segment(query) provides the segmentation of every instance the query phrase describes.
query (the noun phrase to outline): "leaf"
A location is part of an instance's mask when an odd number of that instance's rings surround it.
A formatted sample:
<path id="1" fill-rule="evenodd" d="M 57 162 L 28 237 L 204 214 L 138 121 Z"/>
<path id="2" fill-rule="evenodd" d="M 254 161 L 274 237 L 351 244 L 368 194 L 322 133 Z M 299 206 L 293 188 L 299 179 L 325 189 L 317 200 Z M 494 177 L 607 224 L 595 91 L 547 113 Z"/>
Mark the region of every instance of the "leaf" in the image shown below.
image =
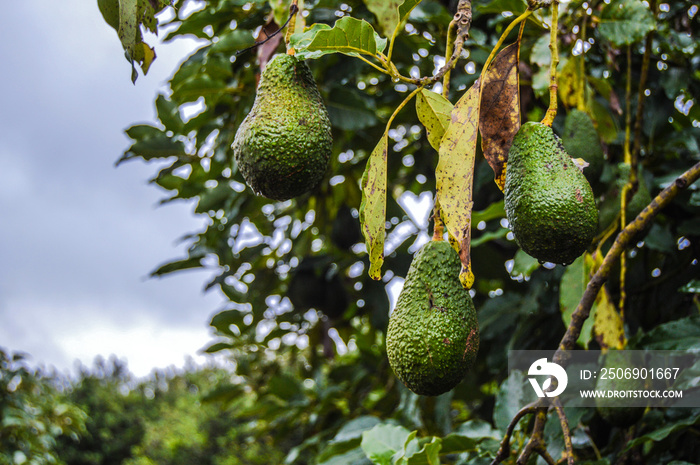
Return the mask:
<path id="1" fill-rule="evenodd" d="M 521 249 L 519 249 L 514 256 L 513 268 L 510 275 L 516 277 L 521 275 L 527 277 L 531 275 L 540 265 L 539 261 L 525 252 Z"/>
<path id="2" fill-rule="evenodd" d="M 416 111 L 420 121 L 426 129 L 426 133 L 429 143 L 435 150 L 439 150 L 440 143 L 450 122 L 450 116 L 453 106 L 448 100 L 438 93 L 423 88 L 417 95 L 416 100 Z"/>
<path id="3" fill-rule="evenodd" d="M 580 71 L 581 70 L 580 63 L 584 56 L 579 56 L 577 57 L 570 57 L 563 66 L 557 77 L 558 95 L 562 102 L 568 107 L 576 107 L 580 93 L 581 78 Z"/>
<path id="4" fill-rule="evenodd" d="M 366 243 L 370 261 L 369 276 L 376 281 L 381 278 L 381 269 L 384 259 L 385 225 L 386 215 L 387 179 L 387 161 L 388 135 L 385 131 L 369 158 L 362 179 L 362 200 L 359 212 L 359 216 L 362 230 Z"/>
<path id="5" fill-rule="evenodd" d="M 493 412 L 495 425 L 501 432 L 505 432 L 511 420 L 520 409 L 536 398 L 534 391 L 525 380 L 523 373 L 517 370 L 513 370 L 508 377 L 501 385 L 495 399 L 494 414 Z"/>
<path id="6" fill-rule="evenodd" d="M 331 122 L 333 126 L 345 130 L 358 130 L 373 126 L 378 123 L 378 119 L 376 115 L 376 108 L 374 108 L 374 101 L 359 93 L 347 87 L 337 87 L 332 90 L 329 96 L 325 101 Z"/>
<path id="7" fill-rule="evenodd" d="M 168 137 L 164 136 L 144 139 L 136 141 L 127 151 L 117 163 L 118 164 L 122 162 L 135 157 L 139 157 L 145 160 L 150 160 L 156 158 L 167 158 L 173 156 L 185 155 L 184 144 L 180 141 L 175 141 Z"/>
<path id="8" fill-rule="evenodd" d="M 439 159 L 436 171 L 436 180 L 437 200 L 441 207 L 445 225 L 448 231 L 456 240 L 459 245 L 459 252 L 462 265 L 460 280 L 465 288 L 470 288 L 474 279 L 471 269 L 470 251 L 473 178 L 479 115 L 479 82 L 477 81 L 459 100 L 451 113 L 451 120 L 439 147 Z"/>
<path id="9" fill-rule="evenodd" d="M 383 51 L 386 46 L 386 39 L 381 39 L 367 21 L 347 16 L 338 20 L 332 28 L 322 24 L 315 24 L 308 30 L 302 33 L 293 34 L 290 40 L 290 44 L 296 50 L 296 56 L 303 59 L 316 58 L 329 53 L 341 53 L 352 56 L 368 55 L 374 56 L 379 52 Z"/>
<path id="10" fill-rule="evenodd" d="M 484 75 L 479 110 L 479 129 L 482 139 L 482 150 L 486 159 L 494 172 L 495 181 L 502 192 L 505 182 L 505 166 L 512 141 L 520 127 L 520 112 L 518 66 L 519 41 L 504 48 L 495 58 Z"/>
<path id="11" fill-rule="evenodd" d="M 392 457 L 397 451 L 402 450 L 410 433 L 405 427 L 384 424 L 380 424 L 367 431 L 363 432 L 361 445 L 362 449 L 370 460 L 379 465 L 392 465 Z"/>
<path id="12" fill-rule="evenodd" d="M 181 260 L 170 262 L 163 265 L 151 272 L 150 276 L 160 276 L 178 271 L 195 268 L 201 267 L 202 256 L 194 256 Z"/>
<path id="13" fill-rule="evenodd" d="M 559 299 L 563 322 L 568 327 L 571 321 L 571 317 L 579 302 L 583 294 L 589 279 L 589 268 L 586 264 L 585 256 L 577 258 L 572 264 L 567 266 L 561 280 L 560 289 L 560 297 Z M 593 336 L 592 335 L 594 318 L 589 317 L 584 323 L 579 337 L 578 342 L 587 348 Z M 594 316 L 592 311 L 590 316 Z"/>
<path id="14" fill-rule="evenodd" d="M 696 315 L 691 317 L 681 319 L 662 324 L 645 334 L 638 343 L 639 347 L 652 350 L 700 350 L 700 318 Z"/>
<path id="15" fill-rule="evenodd" d="M 637 438 L 627 444 L 625 451 L 642 444 L 647 441 L 660 442 L 676 432 L 685 430 L 689 427 L 700 423 L 700 415 L 696 414 L 688 417 L 677 420 L 666 425 L 651 432 Z"/>
<path id="16" fill-rule="evenodd" d="M 599 26 L 599 33 L 614 45 L 618 47 L 632 44 L 644 38 L 648 32 L 655 30 L 656 26 L 653 15 L 646 4 L 640 0 L 614 0 L 602 9 Z"/>
<path id="17" fill-rule="evenodd" d="M 591 312 L 594 316 L 594 321 L 593 332 L 597 341 L 602 348 L 623 349 L 626 344 L 626 340 L 624 330 L 624 324 L 618 312 L 606 287 L 604 285 L 597 295 L 594 307 Z"/>
<path id="18" fill-rule="evenodd" d="M 106 23 L 116 30 L 120 29 L 119 28 L 119 0 L 98 0 L 98 7 Z"/>
<path id="19" fill-rule="evenodd" d="M 377 21 L 386 37 L 391 37 L 396 29 L 409 15 L 412 9 L 419 4 L 421 0 L 363 0 L 368 9 L 377 17 Z"/>

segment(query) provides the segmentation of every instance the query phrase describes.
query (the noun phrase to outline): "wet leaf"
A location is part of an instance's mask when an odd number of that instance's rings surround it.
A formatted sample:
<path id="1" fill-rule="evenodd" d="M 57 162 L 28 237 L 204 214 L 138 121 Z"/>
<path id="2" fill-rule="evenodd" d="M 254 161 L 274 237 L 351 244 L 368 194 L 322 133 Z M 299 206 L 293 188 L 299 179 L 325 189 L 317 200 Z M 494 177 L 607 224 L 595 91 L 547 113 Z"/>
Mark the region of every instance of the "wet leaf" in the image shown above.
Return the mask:
<path id="1" fill-rule="evenodd" d="M 388 136 L 385 132 L 369 158 L 362 179 L 362 200 L 359 212 L 362 231 L 365 239 L 370 261 L 369 276 L 378 281 L 381 277 L 381 269 L 384 259 L 385 226 L 386 212 L 387 178 L 387 160 Z"/>
<path id="2" fill-rule="evenodd" d="M 436 181 L 437 199 L 441 207 L 446 228 L 459 245 L 459 252 L 462 265 L 460 280 L 466 288 L 470 288 L 474 279 L 471 269 L 470 249 L 471 233 L 471 215 L 473 204 L 473 178 L 479 118 L 479 82 L 477 81 L 459 100 L 451 113 L 451 120 L 439 147 L 439 159 L 436 171 Z"/>
<path id="3" fill-rule="evenodd" d="M 604 285 L 599 292 L 592 311 L 594 314 L 594 323 L 593 330 L 596 340 L 602 348 L 623 349 L 626 344 L 626 340 L 624 332 L 624 324 L 618 312 L 606 287 Z"/>
<path id="4" fill-rule="evenodd" d="M 600 34 L 617 47 L 635 43 L 645 37 L 647 33 L 655 29 L 655 20 L 646 3 L 639 0 L 616 0 L 606 5 L 601 12 L 599 27 Z"/>
<path id="5" fill-rule="evenodd" d="M 377 17 L 378 22 L 381 27 L 383 32 L 386 37 L 391 37 L 397 26 L 407 18 L 413 8 L 420 3 L 420 0 L 365 0 L 364 2 L 369 10 Z"/>
<path id="6" fill-rule="evenodd" d="M 590 268 L 586 263 L 585 255 L 576 259 L 572 264 L 568 265 L 561 279 L 560 292 L 560 308 L 564 324 L 568 327 L 571 321 L 571 317 L 579 302 L 585 290 L 587 284 L 589 280 Z M 593 329 L 594 315 L 592 310 L 591 315 L 584 323 L 579 337 L 578 342 L 587 348 L 593 337 Z"/>
<path id="7" fill-rule="evenodd" d="M 505 183 L 505 167 L 510 147 L 513 139 L 520 127 L 520 113 L 518 67 L 519 43 L 517 42 L 504 48 L 496 57 L 484 75 L 480 107 L 479 128 L 482 138 L 482 150 L 486 159 L 494 172 L 495 182 L 502 191 Z"/>
<path id="8" fill-rule="evenodd" d="M 315 58 L 331 53 L 341 53 L 352 56 L 368 55 L 374 56 L 379 52 L 383 51 L 386 46 L 386 39 L 382 39 L 368 22 L 347 16 L 338 20 L 332 28 L 324 24 L 315 24 L 308 30 L 302 33 L 293 34 L 290 40 L 290 44 L 296 52 L 296 56 L 306 59 Z"/>
<path id="9" fill-rule="evenodd" d="M 416 111 L 419 119 L 425 128 L 428 140 L 431 145 L 435 150 L 439 150 L 440 143 L 450 122 L 450 116 L 453 106 L 448 100 L 441 95 L 435 92 L 423 89 L 417 94 L 416 101 Z"/>

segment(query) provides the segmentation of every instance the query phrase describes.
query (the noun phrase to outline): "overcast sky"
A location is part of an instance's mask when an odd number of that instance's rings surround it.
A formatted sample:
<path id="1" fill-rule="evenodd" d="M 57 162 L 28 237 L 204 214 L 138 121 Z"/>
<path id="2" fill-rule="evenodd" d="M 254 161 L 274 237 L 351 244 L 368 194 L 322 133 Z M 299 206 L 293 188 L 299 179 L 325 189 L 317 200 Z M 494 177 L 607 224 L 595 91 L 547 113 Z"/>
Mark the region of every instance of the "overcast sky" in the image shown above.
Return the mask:
<path id="1" fill-rule="evenodd" d="M 33 363 L 51 365 L 63 371 L 72 368 L 76 358 L 89 365 L 96 356 L 114 354 L 128 362 L 131 371 L 144 376 L 154 367 L 181 366 L 187 354 L 193 356 L 212 339 L 207 322 L 223 301 L 216 292 L 202 293 L 208 275 L 202 272 L 188 272 L 161 279 L 149 279 L 147 274 L 164 261 L 184 255 L 184 246 L 177 241 L 185 233 L 200 229 L 204 221 L 193 216 L 193 205 L 184 203 L 156 206 L 165 193 L 146 182 L 156 169 L 137 160 L 117 167 L 113 164 L 129 144 L 122 130 L 134 123 L 154 121 L 153 99 L 177 65 L 194 46 L 191 42 L 156 46 L 158 57 L 147 77 L 140 76 L 135 86 L 130 81 L 130 67 L 124 58 L 116 32 L 105 24 L 94 0 L 36 0 L 6 3 L 0 30 L 0 217 L 0 348 L 30 353 Z"/>

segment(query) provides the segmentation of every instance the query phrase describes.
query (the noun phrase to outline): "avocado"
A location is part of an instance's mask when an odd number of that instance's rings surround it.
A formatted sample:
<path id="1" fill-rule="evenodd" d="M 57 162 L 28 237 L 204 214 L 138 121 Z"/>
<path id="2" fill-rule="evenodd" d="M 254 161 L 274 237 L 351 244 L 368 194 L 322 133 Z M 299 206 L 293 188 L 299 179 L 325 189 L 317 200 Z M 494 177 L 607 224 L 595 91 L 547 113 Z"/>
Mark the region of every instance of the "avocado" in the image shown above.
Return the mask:
<path id="1" fill-rule="evenodd" d="M 332 147 L 331 126 L 327 111 L 308 65 L 294 56 L 278 53 L 267 65 L 262 73 L 252 109 L 238 128 L 232 147 L 236 163 L 246 182 L 256 193 L 275 200 L 287 200 L 314 189 L 322 179 L 327 169 Z"/>
<path id="2" fill-rule="evenodd" d="M 567 153 L 561 141 L 548 126 L 537 122 L 528 122 L 521 126 L 513 141 L 508 157 L 504 190 L 506 215 L 516 241 L 524 251 L 541 262 L 549 262 L 566 265 L 571 263 L 587 249 L 597 231 L 598 215 L 591 187 L 580 169 Z"/>
<path id="3" fill-rule="evenodd" d="M 610 351 L 605 358 L 602 368 L 599 372 L 596 388 L 597 391 L 636 391 L 645 389 L 645 382 L 642 378 L 624 377 L 625 371 L 630 372 L 634 366 L 643 366 L 641 356 L 638 364 L 632 363 L 632 356 L 621 351 Z M 625 406 L 623 401 L 619 398 L 597 397 L 595 401 L 598 414 L 610 424 L 619 427 L 628 427 L 637 422 L 643 415 L 646 408 Z"/>
<path id="4" fill-rule="evenodd" d="M 387 355 L 394 373 L 410 390 L 420 395 L 435 396 L 453 389 L 463 378 L 475 360 L 479 344 L 479 332 L 476 311 L 468 290 L 463 287 L 459 279 L 461 264 L 457 253 L 447 241 L 431 241 L 422 247 L 415 256 L 410 266 L 395 308 L 390 317 L 386 338 Z"/>
<path id="5" fill-rule="evenodd" d="M 599 136 L 592 120 L 586 112 L 575 109 L 567 114 L 565 121 L 564 131 L 562 135 L 562 141 L 565 149 L 572 158 L 580 158 L 587 162 L 588 166 L 584 168 L 583 172 L 586 178 L 591 184 L 598 181 L 602 173 L 605 161 L 605 159 Z"/>

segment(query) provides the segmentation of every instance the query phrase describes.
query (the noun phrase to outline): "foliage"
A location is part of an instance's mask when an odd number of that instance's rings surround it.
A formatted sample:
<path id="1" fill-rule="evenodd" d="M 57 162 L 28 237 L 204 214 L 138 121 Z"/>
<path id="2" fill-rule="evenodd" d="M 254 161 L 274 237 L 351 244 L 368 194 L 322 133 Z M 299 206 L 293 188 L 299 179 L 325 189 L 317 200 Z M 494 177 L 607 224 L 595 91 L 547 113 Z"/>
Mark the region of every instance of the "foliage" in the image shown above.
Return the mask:
<path id="1" fill-rule="evenodd" d="M 84 432 L 85 413 L 67 399 L 53 378 L 29 367 L 24 354 L 18 353 L 10 354 L 0 347 L 0 464 L 16 464 L 29 463 L 39 465 L 61 463 L 57 448 L 58 439 L 65 437 L 76 438 Z"/>
<path id="2" fill-rule="evenodd" d="M 154 277 L 197 266 L 213 272 L 206 289 L 218 289 L 230 300 L 211 321 L 217 339 L 207 351 L 227 353 L 236 364 L 236 379 L 222 386 L 211 399 L 227 402 L 236 421 L 247 422 L 248 432 L 286 453 L 285 463 L 490 463 L 511 419 L 528 398 L 521 378 L 505 375 L 508 349 L 554 349 L 562 337 L 591 269 L 598 267 L 612 240 L 620 206 L 620 192 L 637 162 L 653 196 L 698 160 L 700 75 L 698 9 L 682 2 L 660 4 L 635 0 L 573 1 L 559 6 L 558 91 L 561 107 L 552 127 L 561 134 L 565 112 L 574 107 L 589 111 L 606 146 L 607 164 L 596 189 L 600 211 L 600 237 L 580 262 L 569 268 L 539 264 L 520 252 L 508 231 L 499 184 L 504 159 L 490 150 L 499 131 L 472 124 L 486 91 L 474 84 L 487 62 L 512 64 L 497 73 L 514 87 L 512 49 L 494 59 L 499 36 L 528 8 L 523 0 L 473 0 L 471 27 L 443 100 L 444 82 L 419 80 L 439 73 L 451 46 L 447 40 L 455 2 L 305 1 L 305 29 L 290 37 L 298 55 L 307 57 L 332 119 L 334 144 L 330 170 L 317 190 L 290 201 L 276 202 L 252 195 L 233 162 L 230 146 L 239 125 L 252 105 L 260 61 L 269 59 L 269 45 L 237 54 L 253 44 L 255 31 L 290 4 L 285 1 L 176 0 L 172 7 L 179 13 L 161 18 L 166 40 L 194 35 L 203 45 L 183 61 L 155 102 L 159 121 L 130 127 L 126 132 L 133 142 L 119 162 L 135 159 L 164 161 L 151 182 L 169 192 L 163 203 L 185 200 L 210 221 L 204 230 L 186 235 L 188 255 L 157 268 Z M 471 291 L 478 312 L 482 341 L 475 368 L 458 388 L 438 398 L 417 397 L 396 381 L 388 366 L 383 345 L 389 310 L 388 288 L 394 294 L 416 249 L 428 239 L 429 211 L 436 191 L 450 232 L 462 252 L 463 266 L 475 276 Z M 700 238 L 700 197 L 695 186 L 676 197 L 625 256 L 625 267 L 616 267 L 578 343 L 593 349 L 620 341 L 635 348 L 672 346 L 680 333 L 697 327 Z M 626 457 L 650 464 L 697 458 L 691 430 L 700 417 L 698 409 L 650 410 L 632 430 L 609 427 L 593 410 L 567 411 L 578 459 L 604 464 Z M 549 109 L 551 53 L 548 8 L 528 13 L 519 49 L 519 98 L 497 111 L 512 122 L 540 120 Z M 555 419 L 543 431 L 549 452 L 557 458 L 563 449 L 562 433 Z M 444 140 L 466 145 L 464 156 L 474 169 L 455 162 Z M 524 446 L 528 424 L 524 420 L 513 435 L 513 449 Z M 607 325 L 595 313 L 620 315 L 620 324 Z M 457 165 L 465 183 L 445 184 Z M 517 42 L 515 28 L 505 44 Z M 484 138 L 478 145 L 476 127 Z M 517 102 L 521 113 L 510 111 Z"/>

